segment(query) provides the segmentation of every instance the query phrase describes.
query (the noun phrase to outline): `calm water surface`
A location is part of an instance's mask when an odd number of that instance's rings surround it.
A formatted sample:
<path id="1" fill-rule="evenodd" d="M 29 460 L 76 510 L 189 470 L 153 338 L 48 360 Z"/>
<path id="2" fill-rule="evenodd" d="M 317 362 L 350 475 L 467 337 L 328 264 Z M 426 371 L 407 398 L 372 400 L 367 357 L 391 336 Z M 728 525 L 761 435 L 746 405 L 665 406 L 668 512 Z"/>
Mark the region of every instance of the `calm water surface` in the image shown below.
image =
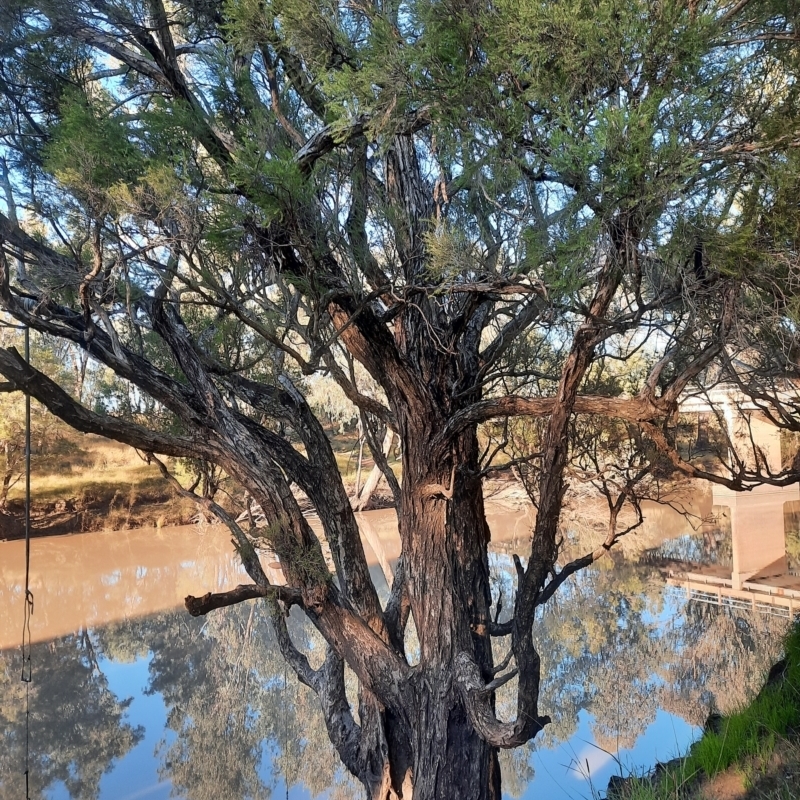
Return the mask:
<path id="1" fill-rule="evenodd" d="M 358 798 L 363 793 L 344 771 L 327 739 L 313 694 L 287 673 L 259 604 L 245 604 L 194 620 L 182 609 L 183 596 L 230 588 L 245 579 L 223 528 L 195 527 L 79 535 L 32 541 L 33 636 L 29 739 L 31 798 L 236 800 L 286 797 L 295 798 Z M 507 797 L 588 798 L 605 787 L 611 774 L 645 769 L 686 749 L 712 707 L 724 711 L 746 701 L 760 687 L 764 670 L 777 655 L 786 620 L 687 602 L 682 592 L 666 588 L 658 565 L 662 557 L 726 561 L 725 530 L 695 534 L 684 517 L 650 508 L 646 529 L 627 545 L 625 553 L 605 560 L 570 582 L 538 619 L 537 632 L 545 681 L 540 707 L 554 719 L 535 745 L 501 754 Z M 0 553 L 0 800 L 25 796 L 25 685 L 20 682 L 24 543 L 3 542 Z M 490 518 L 496 545 L 492 557 L 495 592 L 511 597 L 514 572 L 510 552 L 523 552 L 530 521 L 524 512 L 494 506 Z M 376 582 L 386 591 L 382 575 L 398 552 L 392 512 L 370 512 L 362 520 Z M 312 628 L 293 616 L 290 630 L 314 661 L 322 659 L 323 645 Z M 592 532 L 590 524 L 571 533 L 570 546 L 581 552 Z M 513 686 L 498 695 L 498 713 L 513 715 Z M 412 629 L 407 642 L 410 654 L 416 648 Z"/>

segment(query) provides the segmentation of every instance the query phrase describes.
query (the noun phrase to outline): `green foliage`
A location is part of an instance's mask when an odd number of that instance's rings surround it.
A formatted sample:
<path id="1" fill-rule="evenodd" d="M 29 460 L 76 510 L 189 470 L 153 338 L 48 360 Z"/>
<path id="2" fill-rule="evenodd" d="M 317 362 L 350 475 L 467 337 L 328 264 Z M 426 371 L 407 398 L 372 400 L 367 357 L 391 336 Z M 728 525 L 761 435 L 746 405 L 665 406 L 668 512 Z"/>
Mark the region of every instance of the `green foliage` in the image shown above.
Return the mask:
<path id="1" fill-rule="evenodd" d="M 301 586 L 317 586 L 330 584 L 332 576 L 319 550 L 308 544 L 298 540 L 285 520 L 278 520 L 265 528 L 252 530 L 250 535 L 256 535 L 255 541 L 257 546 L 263 541 L 266 547 L 277 555 L 286 568 L 298 577 Z"/>
<path id="2" fill-rule="evenodd" d="M 269 420 L 280 377 L 314 376 L 297 389 L 318 389 L 321 374 L 350 380 L 356 389 L 385 401 L 351 366 L 357 359 L 386 390 L 398 426 L 407 431 L 405 413 L 431 413 L 439 430 L 479 396 L 553 397 L 562 376 L 577 375 L 581 391 L 615 398 L 641 390 L 650 367 L 670 352 L 658 389 L 719 342 L 764 356 L 763 376 L 796 371 L 798 238 L 797 57 L 779 42 L 792 40 L 797 23 L 786 0 L 764 0 L 729 22 L 717 4 L 615 0 L 340 2 L 336 0 L 252 0 L 167 4 L 168 29 L 159 20 L 159 3 L 49 0 L 36 4 L 13 0 L 3 13 L 5 58 L 0 86 L 0 156 L 11 163 L 8 195 L 17 194 L 31 240 L 5 242 L 10 259 L 24 249 L 31 273 L 10 276 L 11 291 L 35 309 L 37 324 L 81 343 L 118 372 L 98 375 L 97 408 L 160 431 L 185 434 L 177 452 L 195 443 L 259 493 L 272 480 L 283 503 L 296 512 L 288 486 L 309 486 L 303 468 L 280 458 L 306 426 L 290 408 Z M 544 420 L 486 427 L 493 446 L 509 438 L 528 488 L 539 482 L 531 453 L 569 437 L 575 477 L 617 490 L 646 467 L 655 481 L 667 471 L 635 425 L 584 418 L 555 435 Z M 264 535 L 293 578 L 318 585 L 331 579 L 319 551 L 282 523 Z M 642 609 L 609 592 L 601 624 L 570 619 L 567 656 L 598 663 L 611 622 Z M 322 389 L 316 406 L 344 425 L 352 410 Z M 723 287 L 736 297 L 736 325 L 727 325 Z M 406 443 L 404 458 L 428 458 L 425 443 Z M 559 454 L 552 479 L 557 506 L 562 467 Z M 783 336 L 789 343 L 778 359 L 770 347 Z M 509 293 L 510 283 L 525 278 L 527 290 Z M 255 558 L 250 542 L 240 542 L 243 558 Z"/>
<path id="3" fill-rule="evenodd" d="M 53 130 L 51 140 L 44 150 L 45 165 L 63 185 L 83 196 L 99 212 L 107 209 L 109 200 L 107 192 L 115 186 L 134 183 L 146 167 L 141 152 L 131 143 L 126 127 L 113 117 L 104 114 L 105 109 L 111 105 L 110 98 L 104 98 L 90 105 L 86 97 L 77 93 L 69 93 L 62 98 L 60 120 Z"/>
<path id="4" fill-rule="evenodd" d="M 480 260 L 474 246 L 467 238 L 464 232 L 446 225 L 441 225 L 436 230 L 425 234 L 425 242 L 429 257 L 427 271 L 438 282 L 445 284 L 444 291 L 448 285 L 458 277 L 464 275 L 474 274 L 480 269 Z"/>

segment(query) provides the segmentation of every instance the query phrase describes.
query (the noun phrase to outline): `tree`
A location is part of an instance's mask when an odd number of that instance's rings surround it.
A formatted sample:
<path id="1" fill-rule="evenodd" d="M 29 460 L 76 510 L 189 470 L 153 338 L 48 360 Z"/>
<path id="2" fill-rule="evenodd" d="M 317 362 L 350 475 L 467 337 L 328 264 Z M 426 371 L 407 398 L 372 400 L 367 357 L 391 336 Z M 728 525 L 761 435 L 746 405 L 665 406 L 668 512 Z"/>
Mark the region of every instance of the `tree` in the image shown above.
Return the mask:
<path id="1" fill-rule="evenodd" d="M 613 524 L 603 547 L 559 567 L 559 521 L 574 439 L 592 427 L 574 424 L 588 414 L 616 420 L 619 439 L 641 447 L 603 485 L 611 511 L 636 500 L 637 478 L 654 462 L 739 489 L 798 481 L 798 473 L 764 470 L 763 459 L 730 458 L 713 471 L 684 459 L 674 437 L 674 416 L 682 393 L 735 382 L 774 423 L 798 431 L 800 406 L 786 379 L 795 378 L 798 164 L 796 13 L 793 3 L 581 0 L 527 3 L 265 0 L 83 1 L 6 2 L 0 86 L 9 201 L 26 212 L 0 216 L 0 302 L 18 322 L 76 344 L 127 383 L 144 412 L 86 408 L 9 349 L 0 351 L 0 370 L 11 389 L 26 391 L 74 427 L 118 439 L 151 454 L 204 460 L 225 470 L 262 509 L 268 527 L 245 532 L 209 497 L 197 499 L 228 522 L 253 584 L 186 601 L 194 614 L 248 599 L 267 597 L 282 655 L 319 698 L 332 744 L 372 798 L 500 797 L 498 749 L 522 746 L 550 721 L 539 702 L 540 658 L 535 636 L 536 613 L 574 572 L 605 554 L 621 533 Z M 322 371 L 333 377 L 362 416 L 369 446 L 396 499 L 402 550 L 389 600 L 380 603 L 330 444 L 304 395 L 307 379 Z M 492 607 L 481 479 L 503 442 L 480 454 L 478 425 L 523 416 L 541 420 L 524 462 L 533 466 L 537 515 L 529 552 L 517 558 L 512 614 L 503 622 Z M 325 660 L 315 668 L 292 641 L 283 613 L 299 605 L 328 644 Z M 390 426 L 402 441 L 402 482 L 391 472 L 381 449 L 380 426 Z M 507 721 L 495 715 L 495 691 L 512 680 L 516 687 L 515 716 Z M 303 517 L 293 487 L 307 496 L 322 520 L 322 539 Z M 610 363 L 635 363 L 628 389 L 605 379 Z M 257 550 L 274 552 L 286 580 L 270 584 Z M 358 723 L 344 691 L 345 663 L 359 680 Z M 410 617 L 419 635 L 419 662 L 411 664 L 403 645 Z M 381 391 L 363 392 L 353 364 L 361 365 Z M 492 640 L 510 635 L 509 655 L 496 662 Z"/>

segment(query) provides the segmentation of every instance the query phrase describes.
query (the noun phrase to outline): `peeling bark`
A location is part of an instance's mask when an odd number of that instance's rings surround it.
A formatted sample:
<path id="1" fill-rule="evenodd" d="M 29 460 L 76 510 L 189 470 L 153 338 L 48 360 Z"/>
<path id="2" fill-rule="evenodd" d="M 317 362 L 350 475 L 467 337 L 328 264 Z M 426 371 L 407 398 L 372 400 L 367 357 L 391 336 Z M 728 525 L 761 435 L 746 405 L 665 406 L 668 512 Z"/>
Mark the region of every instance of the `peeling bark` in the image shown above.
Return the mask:
<path id="1" fill-rule="evenodd" d="M 266 603 L 281 652 L 299 679 L 316 693 L 330 739 L 371 800 L 501 799 L 498 750 L 525 744 L 550 720 L 539 706 L 540 660 L 534 636 L 534 613 L 571 574 L 600 557 L 615 541 L 620 501 L 609 502 L 612 524 L 604 547 L 557 569 L 558 531 L 575 415 L 596 415 L 630 421 L 678 470 L 739 489 L 798 482 L 798 473 L 765 474 L 744 468 L 728 479 L 685 462 L 664 429 L 686 387 L 726 354 L 739 279 L 722 279 L 678 330 L 635 397 L 608 397 L 585 388 L 599 347 L 615 335 L 636 337 L 643 318 L 661 312 L 649 329 L 669 338 L 672 310 L 682 302 L 683 287 L 646 287 L 640 256 L 655 254 L 651 231 L 639 231 L 657 211 L 628 188 L 615 200 L 611 181 L 595 184 L 615 163 L 567 168 L 540 142 L 507 135 L 491 116 L 445 143 L 435 139 L 448 117 L 411 94 L 370 109 L 365 98 L 344 106 L 338 76 L 354 57 L 347 31 L 328 17 L 315 20 L 332 35 L 310 59 L 301 40 L 290 40 L 266 3 L 257 43 L 231 65 L 237 87 L 208 100 L 184 58 L 207 43 L 175 42 L 189 28 L 159 0 L 133 6 L 88 0 L 89 13 L 75 15 L 57 1 L 39 10 L 41 31 L 121 63 L 131 85 L 153 87 L 180 133 L 164 163 L 190 164 L 190 221 L 170 208 L 140 208 L 141 227 L 87 209 L 85 242 L 47 244 L 53 217 L 34 236 L 18 224 L 10 168 L 0 159 L 8 217 L 0 213 L 0 306 L 20 323 L 82 348 L 81 370 L 93 358 L 150 400 L 163 416 L 154 426 L 90 410 L 70 395 L 10 349 L 0 349 L 0 391 L 25 391 L 77 430 L 99 434 L 155 455 L 202 458 L 225 471 L 264 512 L 267 531 L 245 531 L 219 506 L 184 489 L 158 461 L 167 480 L 226 522 L 253 583 L 185 599 L 192 615 L 251 600 Z M 515 555 L 518 585 L 510 621 L 493 620 L 478 425 L 524 415 L 543 418 L 535 530 L 526 561 Z M 402 551 L 394 571 L 369 533 L 391 591 L 382 608 L 331 443 L 292 375 L 327 371 L 361 413 L 376 466 L 355 506 L 363 507 L 382 473 L 395 497 Z M 570 230 L 572 206 L 598 224 L 596 251 L 565 280 L 544 285 L 553 264 L 523 264 L 523 232 L 554 241 Z M 545 339 L 563 337 L 563 351 L 525 367 L 531 395 L 483 396 L 515 376 L 511 349 L 535 324 Z M 325 640 L 325 662 L 316 670 L 291 639 L 285 616 L 296 605 Z M 193 3 L 190 16 L 212 48 L 236 50 L 223 7 Z M 380 18 L 382 42 L 402 41 L 394 11 L 367 4 L 342 14 L 366 41 Z M 725 166 L 718 131 L 687 148 L 705 181 Z M 402 483 L 395 477 L 369 423 L 375 417 L 402 440 Z M 241 236 L 228 252 L 216 240 L 205 254 L 205 203 Z M 430 242 L 452 224 L 470 245 L 442 269 Z M 0 91 L 29 125 L 33 153 L 48 134 L 18 100 L 27 90 L 2 84 Z M 798 405 L 751 394 L 782 426 L 799 430 Z M 518 679 L 516 718 L 505 722 L 496 716 L 495 692 L 514 677 Z M 382 399 L 367 396 L 337 360 L 342 350 L 377 382 Z M 220 356 L 211 343 L 223 317 L 237 327 L 235 357 Z M 569 188 L 571 200 L 551 215 L 536 191 L 549 182 Z M 286 585 L 271 585 L 259 559 L 263 548 L 279 559 Z M 321 535 L 311 528 L 292 491 L 299 486 L 319 513 Z M 269 103 L 247 73 L 260 57 L 267 74 Z M 419 639 L 418 664 L 405 653 L 405 630 L 412 617 Z M 496 665 L 490 640 L 497 635 L 511 635 L 510 655 Z M 358 680 L 358 715 L 345 695 L 345 665 Z M 125 132 L 128 99 L 102 118 Z M 480 150 L 509 160 L 496 175 Z M 525 198 L 526 212 L 503 207 L 503 197 Z M 718 18 L 721 27 L 750 4 L 745 0 Z M 508 103 L 516 102 L 512 74 L 501 79 Z M 725 142 L 752 135 L 748 126 L 724 132 Z M 551 396 L 536 395 L 533 379 L 557 388 Z M 464 65 L 484 69 L 471 43 Z M 44 291 L 28 276 L 56 278 Z M 8 476 L 0 486 L 0 508 L 7 492 Z M 83 197 L 69 211 L 79 220 Z M 642 67 L 641 91 L 652 91 Z"/>

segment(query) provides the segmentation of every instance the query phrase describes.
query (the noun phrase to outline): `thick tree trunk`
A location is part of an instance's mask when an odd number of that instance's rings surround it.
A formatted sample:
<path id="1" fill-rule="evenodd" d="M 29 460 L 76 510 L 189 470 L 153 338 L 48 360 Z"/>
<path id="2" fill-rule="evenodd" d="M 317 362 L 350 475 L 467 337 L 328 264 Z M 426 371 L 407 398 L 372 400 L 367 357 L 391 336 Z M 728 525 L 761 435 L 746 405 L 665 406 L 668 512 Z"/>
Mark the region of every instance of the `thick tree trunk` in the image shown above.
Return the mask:
<path id="1" fill-rule="evenodd" d="M 449 453 L 433 457 L 437 420 L 410 419 L 404 433 L 404 476 L 401 513 L 410 602 L 420 645 L 420 662 L 415 680 L 417 704 L 412 734 L 414 800 L 442 800 L 455 797 L 476 800 L 499 800 L 501 794 L 497 749 L 489 745 L 472 726 L 455 681 L 455 659 L 464 650 L 475 659 L 486 681 L 491 680 L 493 663 L 489 632 L 490 589 L 488 555 L 489 531 L 486 523 L 478 464 L 478 443 L 473 429 L 459 437 Z"/>
<path id="2" fill-rule="evenodd" d="M 489 746 L 474 729 L 461 703 L 459 694 L 451 679 L 442 674 L 442 683 L 430 683 L 420 703 L 420 712 L 414 732 L 414 767 L 413 800 L 452 800 L 456 798 L 467 800 L 500 800 L 501 794 L 499 763 L 496 748 Z"/>

